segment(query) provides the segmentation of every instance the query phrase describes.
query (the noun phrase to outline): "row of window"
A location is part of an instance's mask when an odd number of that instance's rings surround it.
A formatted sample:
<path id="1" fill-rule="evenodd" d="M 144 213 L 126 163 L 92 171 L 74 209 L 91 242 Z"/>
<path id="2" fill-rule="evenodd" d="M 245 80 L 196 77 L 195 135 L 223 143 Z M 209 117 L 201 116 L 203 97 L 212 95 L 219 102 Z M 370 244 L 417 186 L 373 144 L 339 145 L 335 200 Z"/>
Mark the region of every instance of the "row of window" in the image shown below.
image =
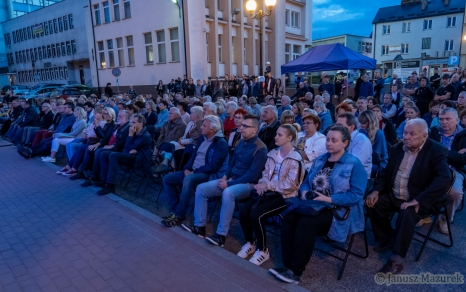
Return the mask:
<path id="1" fill-rule="evenodd" d="M 103 23 L 109 23 L 112 21 L 120 21 L 121 19 L 120 0 L 113 0 L 109 1 L 105 1 L 101 3 L 93 5 L 94 13 L 94 25 L 101 25 L 103 20 Z M 124 19 L 131 18 L 131 13 L 130 0 L 123 0 L 123 15 Z M 103 19 L 102 17 L 102 11 L 103 13 Z"/>
<path id="2" fill-rule="evenodd" d="M 135 65 L 133 36 L 125 36 L 126 46 L 126 57 L 128 60 L 127 64 L 125 61 L 125 51 L 123 38 L 110 39 L 105 41 L 98 41 L 97 46 L 99 58 L 100 69 L 129 66 L 133 66 Z M 157 51 L 157 63 L 167 63 L 166 47 L 167 43 L 164 29 L 159 31 L 155 31 L 155 44 L 154 41 L 152 32 L 143 33 L 146 59 L 146 64 L 154 64 L 155 60 L 154 53 L 154 45 L 156 45 Z M 171 28 L 169 31 L 169 42 L 171 53 L 171 62 L 179 62 L 180 58 L 179 35 L 178 28 Z"/>
<path id="3" fill-rule="evenodd" d="M 409 43 L 402 43 L 400 47 L 394 45 L 394 49 L 390 52 L 394 52 L 404 54 L 408 54 L 409 52 Z M 454 45 L 454 40 L 445 40 L 444 47 L 444 51 L 453 51 Z M 423 38 L 422 41 L 422 49 L 430 49 L 431 47 L 431 38 L 429 37 L 427 38 Z M 388 45 L 382 45 L 381 55 L 383 56 L 385 55 L 389 55 L 390 51 L 390 46 Z"/>
<path id="4" fill-rule="evenodd" d="M 75 40 L 68 41 L 59 43 L 21 51 L 15 52 L 15 59 L 16 63 L 22 63 L 39 60 L 70 55 L 75 54 L 77 51 L 76 44 Z M 7 53 L 8 65 L 14 65 L 13 53 Z"/>
<path id="5" fill-rule="evenodd" d="M 290 26 L 296 28 L 300 28 L 300 13 L 295 11 L 291 11 L 288 9 L 286 9 L 285 14 L 286 12 L 285 20 L 285 24 L 286 26 Z"/>
<path id="6" fill-rule="evenodd" d="M 457 26 L 456 25 L 456 16 L 451 16 L 453 17 L 447 17 L 446 27 L 448 28 Z M 411 32 L 411 22 L 403 22 L 402 25 L 402 33 L 407 33 Z M 428 19 L 423 21 L 423 30 L 431 30 L 432 28 L 432 19 Z M 382 30 L 382 35 L 386 35 L 391 33 L 391 26 L 392 25 L 388 24 L 387 25 L 383 25 Z"/>
<path id="7" fill-rule="evenodd" d="M 64 80 L 68 79 L 68 71 L 67 67 L 56 67 L 52 68 L 33 70 L 21 71 L 17 72 L 17 76 L 19 83 L 34 82 L 46 81 L 57 80 Z"/>
<path id="8" fill-rule="evenodd" d="M 46 35 L 60 32 L 66 30 L 74 28 L 73 19 L 73 15 L 69 14 L 62 17 L 57 18 L 38 24 L 14 31 L 12 33 L 12 39 L 10 36 L 10 32 L 4 35 L 6 45 L 11 45 L 11 40 L 13 40 L 13 43 L 17 43 L 23 41 L 33 38 Z"/>
<path id="9" fill-rule="evenodd" d="M 44 0 L 13 0 L 12 2 L 28 4 L 38 6 L 47 6 L 55 3 L 58 1 Z"/>

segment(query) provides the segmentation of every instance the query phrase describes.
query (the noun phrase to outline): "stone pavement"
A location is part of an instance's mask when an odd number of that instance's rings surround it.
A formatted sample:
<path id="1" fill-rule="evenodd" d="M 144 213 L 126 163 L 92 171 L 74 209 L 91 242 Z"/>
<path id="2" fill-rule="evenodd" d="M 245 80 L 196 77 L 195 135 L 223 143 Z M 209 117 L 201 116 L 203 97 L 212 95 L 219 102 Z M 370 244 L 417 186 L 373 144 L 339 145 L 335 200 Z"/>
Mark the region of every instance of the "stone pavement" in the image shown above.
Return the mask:
<path id="1" fill-rule="evenodd" d="M 209 245 L 199 238 L 179 229 L 175 231 L 163 227 L 158 223 L 160 218 L 137 207 L 113 195 L 105 197 L 96 196 L 94 187 L 85 189 L 79 186 L 79 182 L 67 180 L 55 174 L 56 167 L 35 159 L 25 160 L 17 154 L 14 147 L 1 147 L 0 155 L 0 291 L 203 291 L 298 291 L 303 290 L 300 286 L 285 284 L 276 281 L 261 268 L 254 266 L 223 249 Z"/>

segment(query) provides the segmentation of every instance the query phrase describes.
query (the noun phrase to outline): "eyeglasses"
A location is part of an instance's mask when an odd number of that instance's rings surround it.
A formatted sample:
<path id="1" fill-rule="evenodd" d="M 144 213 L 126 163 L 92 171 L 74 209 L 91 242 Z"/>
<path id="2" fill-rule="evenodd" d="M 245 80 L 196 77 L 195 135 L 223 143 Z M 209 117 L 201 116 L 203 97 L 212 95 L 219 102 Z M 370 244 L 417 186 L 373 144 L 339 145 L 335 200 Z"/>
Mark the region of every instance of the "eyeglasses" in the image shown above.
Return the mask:
<path id="1" fill-rule="evenodd" d="M 245 124 L 241 124 L 241 127 L 246 129 L 250 128 L 254 128 L 254 126 L 250 126 Z"/>
<path id="2" fill-rule="evenodd" d="M 302 124 L 304 125 L 302 126 L 307 125 L 311 125 L 315 123 L 311 122 L 306 122 Z"/>

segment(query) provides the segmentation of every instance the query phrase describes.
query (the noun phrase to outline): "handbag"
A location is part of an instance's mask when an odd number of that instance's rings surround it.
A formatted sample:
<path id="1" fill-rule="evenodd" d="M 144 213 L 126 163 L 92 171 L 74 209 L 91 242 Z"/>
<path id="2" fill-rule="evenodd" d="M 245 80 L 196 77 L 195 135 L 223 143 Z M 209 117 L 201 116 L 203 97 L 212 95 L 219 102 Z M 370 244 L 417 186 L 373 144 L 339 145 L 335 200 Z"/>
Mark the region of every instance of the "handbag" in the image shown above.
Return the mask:
<path id="1" fill-rule="evenodd" d="M 100 142 L 100 139 L 97 137 L 90 137 L 90 139 L 89 137 L 85 143 L 88 145 L 93 145 Z"/>

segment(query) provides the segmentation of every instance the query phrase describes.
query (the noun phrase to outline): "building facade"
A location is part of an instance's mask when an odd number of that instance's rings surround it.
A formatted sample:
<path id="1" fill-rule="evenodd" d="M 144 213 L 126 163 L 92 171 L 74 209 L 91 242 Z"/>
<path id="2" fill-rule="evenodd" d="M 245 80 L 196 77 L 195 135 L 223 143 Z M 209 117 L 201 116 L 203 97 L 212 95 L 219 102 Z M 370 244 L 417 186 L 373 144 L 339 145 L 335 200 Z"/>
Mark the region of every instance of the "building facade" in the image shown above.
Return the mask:
<path id="1" fill-rule="evenodd" d="M 377 65 L 387 77 L 395 73 L 402 77 L 406 77 L 413 71 L 427 70 L 430 76 L 435 68 L 446 71 L 450 67 L 459 65 L 460 48 L 463 41 L 463 26 L 465 6 L 465 0 L 402 0 L 400 5 L 380 8 L 373 21 L 374 58 L 377 59 Z"/>
<path id="2" fill-rule="evenodd" d="M 118 91 L 123 91 L 129 86 L 134 86 L 138 92 L 153 93 L 155 86 L 161 79 L 165 85 L 173 78 L 182 77 L 186 71 L 184 48 L 184 37 L 182 12 L 180 8 L 171 1 L 140 0 L 136 1 L 124 0 L 112 0 L 108 1 L 92 0 L 90 9 L 91 13 L 92 29 L 88 34 L 90 47 L 89 51 L 92 55 L 92 67 L 94 71 L 94 83 L 103 88 L 109 82 Z M 114 76 L 114 68 L 119 68 L 120 76 Z"/>
<path id="3" fill-rule="evenodd" d="M 343 34 L 345 35 L 340 35 L 326 38 L 318 39 L 313 40 L 312 45 L 313 47 L 323 45 L 339 43 L 365 56 L 369 57 L 373 57 L 373 50 L 372 39 L 371 37 L 367 37 L 348 34 Z"/>
<path id="4" fill-rule="evenodd" d="M 86 28 L 85 14 L 87 10 L 87 0 L 74 0 L 70 1 L 63 1 L 2 23 L 4 33 L 6 50 L 9 73 L 13 73 L 12 80 L 13 84 L 34 85 L 40 82 L 50 82 L 68 84 L 78 83 L 93 86 L 91 75 Z"/>

